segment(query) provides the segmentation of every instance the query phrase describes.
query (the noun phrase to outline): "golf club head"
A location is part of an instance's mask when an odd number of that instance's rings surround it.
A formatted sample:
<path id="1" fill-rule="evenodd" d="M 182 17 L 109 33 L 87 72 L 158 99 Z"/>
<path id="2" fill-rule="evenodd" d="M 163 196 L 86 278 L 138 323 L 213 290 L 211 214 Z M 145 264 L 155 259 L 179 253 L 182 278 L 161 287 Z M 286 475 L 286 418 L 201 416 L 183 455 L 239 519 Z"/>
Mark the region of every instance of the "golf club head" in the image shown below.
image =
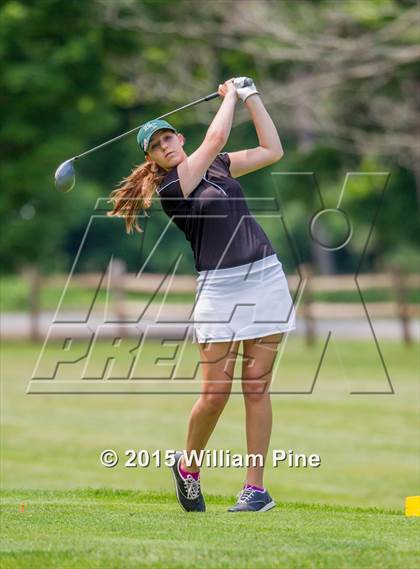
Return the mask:
<path id="1" fill-rule="evenodd" d="M 57 169 L 54 176 L 55 180 L 55 185 L 57 190 L 64 193 L 72 190 L 75 184 L 75 180 L 74 159 L 69 159 L 61 164 Z"/>

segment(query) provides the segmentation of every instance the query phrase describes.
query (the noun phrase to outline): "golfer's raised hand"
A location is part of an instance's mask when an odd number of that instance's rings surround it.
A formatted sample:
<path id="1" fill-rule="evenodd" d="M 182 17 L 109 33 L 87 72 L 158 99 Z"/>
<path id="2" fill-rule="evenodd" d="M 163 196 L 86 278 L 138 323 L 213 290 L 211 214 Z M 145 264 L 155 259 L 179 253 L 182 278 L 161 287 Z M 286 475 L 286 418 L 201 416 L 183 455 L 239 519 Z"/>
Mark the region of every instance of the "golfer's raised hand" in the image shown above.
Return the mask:
<path id="1" fill-rule="evenodd" d="M 218 88 L 218 92 L 221 97 L 224 97 L 228 95 L 234 97 L 236 102 L 238 101 L 238 94 L 233 82 L 233 78 L 232 78 L 222 83 L 224 84 L 220 84 Z"/>
<path id="2" fill-rule="evenodd" d="M 243 77 L 237 77 L 233 78 L 233 82 L 238 94 L 239 98 L 244 102 L 252 95 L 259 94 L 253 81 L 251 78 Z M 246 84 L 244 83 L 246 80 Z"/>

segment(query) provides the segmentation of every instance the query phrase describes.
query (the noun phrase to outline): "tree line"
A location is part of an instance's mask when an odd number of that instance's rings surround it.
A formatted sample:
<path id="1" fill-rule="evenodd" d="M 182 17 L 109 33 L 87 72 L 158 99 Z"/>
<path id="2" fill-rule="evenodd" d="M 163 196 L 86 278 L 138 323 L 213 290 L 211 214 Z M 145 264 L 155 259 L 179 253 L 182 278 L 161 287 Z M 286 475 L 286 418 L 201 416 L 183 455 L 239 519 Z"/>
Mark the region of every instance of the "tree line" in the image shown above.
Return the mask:
<path id="1" fill-rule="evenodd" d="M 348 272 L 357 268 L 375 212 L 377 216 L 363 270 L 374 270 L 395 261 L 415 271 L 418 266 L 418 208 L 420 196 L 416 105 L 419 15 L 417 2 L 406 0 L 293 1 L 281 0 L 222 0 L 217 2 L 154 0 L 89 0 L 85 2 L 54 0 L 23 1 L 9 0 L 0 6 L 0 48 L 1 52 L 0 107 L 3 115 L 0 133 L 2 191 L 0 195 L 2 230 L 0 249 L 2 272 L 13 272 L 30 263 L 46 271 L 70 269 L 90 222 L 90 230 L 77 268 L 81 270 L 99 270 L 106 264 L 111 251 L 125 259 L 130 269 L 135 270 L 160 238 L 167 222 L 156 202 L 145 221 L 145 235 L 126 236 L 121 220 L 91 220 L 98 198 L 106 198 L 122 177 L 143 160 L 133 135 L 78 163 L 77 187 L 67 195 L 54 191 L 53 174 L 58 164 L 90 147 L 172 109 L 216 90 L 218 84 L 232 76 L 252 76 L 277 127 L 286 153 L 281 163 L 241 178 L 247 197 L 271 196 L 280 179 L 271 172 L 313 172 L 326 203 L 335 203 L 348 172 L 389 173 L 383 201 L 377 213 L 382 177 L 354 176 L 348 189 L 346 207 L 360 229 L 345 248 L 335 253 L 315 251 L 302 220 L 306 220 L 315 202 L 302 199 L 304 193 L 293 176 L 278 187 L 286 215 L 287 227 L 267 219 L 264 226 L 290 269 L 296 264 L 284 230 L 297 245 L 301 262 L 312 260 L 321 272 Z M 186 152 L 192 152 L 200 143 L 220 103 L 215 101 L 174 116 L 170 121 L 187 136 Z M 149 270 L 167 271 L 172 260 L 183 253 L 182 271 L 193 271 L 192 255 L 181 233 L 173 229 L 163 251 L 150 257 Z M 227 151 L 256 146 L 257 137 L 245 108 L 238 107 Z M 341 229 L 333 224 L 327 230 L 338 235 Z"/>

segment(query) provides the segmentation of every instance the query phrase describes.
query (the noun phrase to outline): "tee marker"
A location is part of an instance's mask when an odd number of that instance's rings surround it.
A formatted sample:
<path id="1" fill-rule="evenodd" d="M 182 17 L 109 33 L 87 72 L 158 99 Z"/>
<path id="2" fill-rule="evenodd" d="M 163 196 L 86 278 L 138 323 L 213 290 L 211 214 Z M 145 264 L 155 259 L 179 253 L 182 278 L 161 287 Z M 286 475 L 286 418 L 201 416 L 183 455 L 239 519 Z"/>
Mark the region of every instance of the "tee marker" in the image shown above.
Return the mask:
<path id="1" fill-rule="evenodd" d="M 408 516 L 420 516 L 420 496 L 408 496 L 410 497 L 406 497 L 405 506 L 405 515 Z"/>

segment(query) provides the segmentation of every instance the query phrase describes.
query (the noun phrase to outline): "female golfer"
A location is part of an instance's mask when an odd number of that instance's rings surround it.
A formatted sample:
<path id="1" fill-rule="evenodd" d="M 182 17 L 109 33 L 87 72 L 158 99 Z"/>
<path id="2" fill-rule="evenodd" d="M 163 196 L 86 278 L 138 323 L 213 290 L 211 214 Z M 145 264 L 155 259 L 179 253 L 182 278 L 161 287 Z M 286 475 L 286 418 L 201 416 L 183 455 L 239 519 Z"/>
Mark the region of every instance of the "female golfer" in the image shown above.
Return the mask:
<path id="1" fill-rule="evenodd" d="M 285 332 L 295 329 L 295 312 L 282 265 L 266 234 L 248 209 L 241 185 L 235 179 L 279 161 L 283 154 L 282 146 L 276 129 L 253 83 L 243 87 L 243 78 L 234 78 L 219 86 L 218 91 L 223 101 L 209 128 L 201 145 L 189 156 L 184 150 L 185 137 L 165 120 L 148 121 L 139 131 L 137 139 L 146 157 L 146 162 L 133 170 L 110 195 L 115 208 L 109 214 L 124 216 L 128 233 L 134 228 L 141 231 L 136 218 L 137 210 L 149 208 L 155 191 L 159 196 L 163 209 L 185 235 L 192 247 L 198 276 L 194 317 L 193 343 L 198 343 L 203 371 L 202 393 L 191 411 L 185 448 L 190 459 L 193 450 L 199 454 L 204 449 L 229 398 L 239 346 L 243 341 L 242 388 L 245 403 L 247 455 L 261 455 L 261 460 L 248 466 L 245 483 L 229 512 L 266 511 L 274 507 L 275 503 L 263 485 L 263 471 L 272 429 L 272 411 L 269 389 L 276 352 Z M 179 504 L 187 511 L 205 511 L 205 503 L 201 492 L 199 465 L 193 460 L 188 467 L 183 452 L 177 452 L 172 470 Z M 229 137 L 236 105 L 239 99 L 245 103 L 255 127 L 259 143 L 256 148 L 221 153 Z"/>

